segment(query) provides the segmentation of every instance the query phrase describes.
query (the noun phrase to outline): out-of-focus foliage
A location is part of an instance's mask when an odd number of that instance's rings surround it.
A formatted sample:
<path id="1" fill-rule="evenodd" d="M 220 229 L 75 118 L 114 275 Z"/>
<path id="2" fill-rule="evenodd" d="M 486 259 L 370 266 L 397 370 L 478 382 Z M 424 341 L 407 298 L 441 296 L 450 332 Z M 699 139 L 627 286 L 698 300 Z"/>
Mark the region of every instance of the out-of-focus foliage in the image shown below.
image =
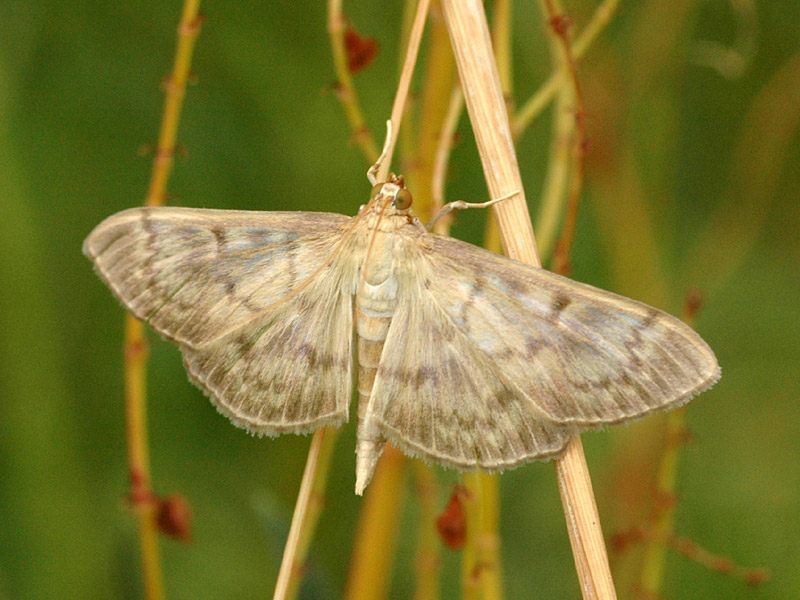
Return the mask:
<path id="1" fill-rule="evenodd" d="M 795 0 L 757 2 L 753 24 L 737 15 L 743 3 L 697 1 L 624 3 L 581 65 L 590 138 L 584 198 L 572 263 L 573 276 L 679 313 L 685 296 L 694 287 L 706 297 L 696 326 L 718 354 L 724 378 L 687 411 L 693 440 L 682 452 L 676 530 L 706 548 L 748 566 L 769 567 L 774 578 L 756 590 L 674 554 L 668 556 L 666 598 L 800 598 L 800 317 L 800 136 L 800 8 Z M 159 82 L 171 66 L 180 2 L 6 2 L 0 3 L 0 598 L 50 599 L 135 598 L 140 595 L 136 525 L 123 506 L 127 487 L 121 377 L 122 312 L 79 251 L 84 237 L 105 216 L 143 202 L 151 161 L 136 150 L 154 142 L 161 113 Z M 171 181 L 172 203 L 198 207 L 355 212 L 369 192 L 364 158 L 348 141 L 350 134 L 335 95 L 324 2 L 207 2 L 179 135 L 185 150 Z M 308 438 L 255 439 L 232 427 L 187 380 L 176 348 L 152 337 L 149 416 L 154 483 L 159 493 L 180 492 L 190 500 L 195 515 L 194 544 L 162 543 L 168 596 L 181 599 L 270 596 L 305 459 Z M 502 476 L 503 579 L 509 598 L 577 597 L 577 585 L 551 465 L 535 463 Z M 650 493 L 647 472 L 658 458 L 660 422 L 656 417 L 624 429 L 584 436 L 606 535 L 631 527 L 640 498 Z M 354 496 L 354 432 L 348 427 L 340 441 L 303 597 L 337 598 L 343 590 L 360 499 Z M 381 140 L 396 81 L 401 3 L 356 1 L 344 8 L 361 33 L 379 39 L 380 55 L 355 81 L 369 122 Z M 532 1 L 515 4 L 515 94 L 520 103 L 548 76 L 551 63 L 538 9 Z M 518 152 L 534 215 L 549 147 L 549 112 L 524 134 Z M 467 124 L 462 122 L 463 142 L 454 150 L 449 198 L 485 200 L 481 169 Z M 718 42 L 711 55 L 718 62 L 740 33 L 756 45 L 735 79 L 697 61 L 702 40 Z M 391 597 L 411 597 L 414 539 L 402 536 Z M 482 214 L 461 214 L 453 234 L 480 243 Z M 444 549 L 443 597 L 454 597 L 458 582 L 457 560 Z M 621 591 L 631 586 L 636 561 L 628 554 L 613 558 Z M 595 3 L 569 3 L 578 27 L 589 18 Z M 415 509 L 409 508 L 403 532 L 414 531 Z"/>

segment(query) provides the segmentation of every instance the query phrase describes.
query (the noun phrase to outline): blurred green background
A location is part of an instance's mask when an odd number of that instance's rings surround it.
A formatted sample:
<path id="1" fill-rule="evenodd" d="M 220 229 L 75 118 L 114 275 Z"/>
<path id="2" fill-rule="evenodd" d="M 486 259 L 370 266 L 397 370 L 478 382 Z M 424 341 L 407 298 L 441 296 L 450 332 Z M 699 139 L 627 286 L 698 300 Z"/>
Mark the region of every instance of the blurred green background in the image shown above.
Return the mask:
<path id="1" fill-rule="evenodd" d="M 800 8 L 795 0 L 650 2 L 624 3 L 581 65 L 590 136 L 586 186 L 572 262 L 572 277 L 649 302 L 679 315 L 687 291 L 698 288 L 706 298 L 696 326 L 718 355 L 724 378 L 692 404 L 687 415 L 693 438 L 682 454 L 676 532 L 744 566 L 769 568 L 773 579 L 756 589 L 670 552 L 663 595 L 668 598 L 800 598 L 800 367 L 800 136 Z M 82 240 L 105 216 L 143 202 L 152 161 L 136 150 L 155 141 L 163 103 L 158 84 L 171 68 L 180 2 L 5 2 L 0 3 L 0 599 L 140 598 L 137 528 L 124 503 L 127 485 L 121 378 L 123 313 L 80 252 Z M 366 162 L 354 146 L 335 93 L 324 2 L 203 2 L 206 19 L 197 46 L 179 137 L 188 154 L 178 160 L 170 185 L 171 203 L 199 207 L 277 210 L 323 210 L 353 214 L 367 198 Z M 232 427 L 187 380 L 177 349 L 152 336 L 149 418 L 154 482 L 157 492 L 185 494 L 194 512 L 194 543 L 162 542 L 168 598 L 270 598 L 309 442 L 305 436 L 258 440 Z M 576 598 L 578 591 L 552 466 L 535 463 L 501 476 L 503 578 L 508 598 Z M 607 537 L 634 524 L 626 504 L 651 493 L 637 472 L 657 459 L 657 417 L 627 428 L 583 436 Z M 350 425 L 341 437 L 303 598 L 338 598 L 342 593 L 361 499 L 354 496 L 354 431 Z M 355 80 L 370 126 L 381 140 L 396 82 L 400 3 L 353 0 L 344 7 L 358 31 L 379 41 L 379 58 Z M 516 102 L 526 99 L 549 76 L 551 61 L 537 5 L 521 1 L 514 6 Z M 551 116 L 548 110 L 524 135 L 518 148 L 524 183 L 535 216 L 547 159 Z M 454 149 L 448 197 L 474 201 L 487 199 L 480 164 L 465 117 L 462 142 Z M 408 506 L 390 597 L 412 597 L 415 508 Z M 483 211 L 461 214 L 452 234 L 481 244 Z M 444 549 L 444 598 L 455 597 L 459 578 L 457 556 Z M 596 3 L 572 3 L 567 7 L 579 26 L 588 20 Z M 621 597 L 629 597 L 623 557 L 613 556 Z M 441 471 L 443 508 L 453 474 Z M 740 51 L 741 65 L 725 54 L 726 47 Z"/>

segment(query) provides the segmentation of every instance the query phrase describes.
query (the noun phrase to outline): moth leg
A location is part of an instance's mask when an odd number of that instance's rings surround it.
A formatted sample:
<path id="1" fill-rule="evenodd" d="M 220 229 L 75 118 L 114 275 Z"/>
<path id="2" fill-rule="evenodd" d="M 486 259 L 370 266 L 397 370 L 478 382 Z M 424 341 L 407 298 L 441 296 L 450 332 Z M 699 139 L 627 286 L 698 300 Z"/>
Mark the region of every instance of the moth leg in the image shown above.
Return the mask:
<path id="1" fill-rule="evenodd" d="M 482 203 L 469 203 L 462 201 L 455 201 L 444 205 L 441 209 L 429 222 L 425 228 L 430 231 L 436 222 L 441 218 L 454 210 L 460 210 L 470 208 L 486 208 L 505 200 L 509 199 L 520 192 L 519 190 L 515 190 L 501 197 Z"/>

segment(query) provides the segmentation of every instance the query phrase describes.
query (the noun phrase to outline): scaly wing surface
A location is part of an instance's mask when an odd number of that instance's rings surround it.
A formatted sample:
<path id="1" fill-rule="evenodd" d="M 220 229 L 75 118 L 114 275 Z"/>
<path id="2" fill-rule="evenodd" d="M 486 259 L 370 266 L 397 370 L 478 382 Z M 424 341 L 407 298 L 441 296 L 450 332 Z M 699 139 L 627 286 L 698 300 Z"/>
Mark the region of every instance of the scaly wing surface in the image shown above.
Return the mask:
<path id="1" fill-rule="evenodd" d="M 439 304 L 438 293 L 431 293 L 438 270 L 437 265 L 424 258 L 422 248 L 409 245 L 397 262 L 398 304 L 388 332 L 363 425 L 368 437 L 383 437 L 409 454 L 462 470 L 480 468 L 491 472 L 513 467 L 532 459 L 552 458 L 563 451 L 571 431 L 568 427 L 547 421 L 534 404 L 488 353 L 472 342 Z M 436 283 L 446 289 L 447 281 Z"/>
<path id="2" fill-rule="evenodd" d="M 127 308 L 181 348 L 192 379 L 211 396 L 217 407 L 237 424 L 264 434 L 308 431 L 320 426 L 346 421 L 352 381 L 352 298 L 357 280 L 354 263 L 341 249 L 350 219 L 342 215 L 320 213 L 223 211 L 167 207 L 130 209 L 111 217 L 99 225 L 84 242 L 84 253 L 94 261 L 97 272 Z"/>
<path id="3" fill-rule="evenodd" d="M 451 238 L 425 235 L 424 244 L 406 248 L 398 275 L 400 302 L 389 329 L 365 422 L 372 435 L 379 434 L 406 451 L 458 468 L 503 469 L 536 458 L 549 458 L 562 452 L 569 435 L 579 430 L 635 419 L 656 410 L 677 406 L 709 387 L 719 378 L 719 368 L 711 350 L 691 328 L 672 316 L 642 304 L 503 257 Z"/>
<path id="4" fill-rule="evenodd" d="M 431 235 L 428 259 L 434 263 L 435 273 L 428 292 L 467 342 L 490 358 L 507 379 L 531 400 L 542 416 L 551 421 L 582 428 L 608 425 L 640 417 L 654 411 L 678 406 L 715 384 L 721 372 L 713 352 L 697 333 L 679 319 L 642 303 L 526 265 L 451 238 Z"/>

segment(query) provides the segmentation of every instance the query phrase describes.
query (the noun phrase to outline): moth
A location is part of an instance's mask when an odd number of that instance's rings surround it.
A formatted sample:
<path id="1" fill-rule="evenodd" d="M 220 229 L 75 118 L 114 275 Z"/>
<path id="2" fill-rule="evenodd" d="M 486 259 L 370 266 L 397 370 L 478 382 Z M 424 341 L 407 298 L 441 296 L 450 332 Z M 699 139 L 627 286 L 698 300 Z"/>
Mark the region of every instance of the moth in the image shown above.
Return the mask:
<path id="1" fill-rule="evenodd" d="M 328 213 L 228 211 L 170 207 L 129 209 L 105 219 L 86 239 L 83 248 L 98 273 L 126 308 L 180 348 L 190 378 L 234 424 L 258 434 L 302 433 L 347 422 L 354 380 L 358 394 L 356 493 L 360 495 L 369 482 L 386 440 L 412 456 L 459 470 L 501 471 L 532 460 L 559 457 L 572 434 L 642 417 L 654 411 L 677 407 L 712 385 L 721 375 L 714 353 L 696 332 L 679 320 L 652 307 L 504 257 L 453 238 L 432 234 L 413 216 L 411 195 L 400 176 L 374 186 L 369 203 L 354 217 Z"/>

